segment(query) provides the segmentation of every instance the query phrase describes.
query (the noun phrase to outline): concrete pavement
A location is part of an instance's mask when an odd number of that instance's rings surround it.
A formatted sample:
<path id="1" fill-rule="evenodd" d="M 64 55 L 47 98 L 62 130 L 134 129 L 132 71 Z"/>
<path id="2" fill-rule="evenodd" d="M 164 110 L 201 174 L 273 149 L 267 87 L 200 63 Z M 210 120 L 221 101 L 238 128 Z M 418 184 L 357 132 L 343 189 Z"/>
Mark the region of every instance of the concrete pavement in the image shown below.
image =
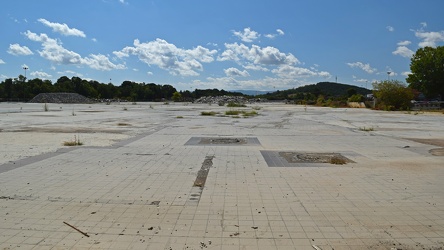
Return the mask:
<path id="1" fill-rule="evenodd" d="M 76 107 L 76 116 L 58 112 L 50 114 L 25 106 L 30 110 L 12 115 L 10 107 L 0 106 L 3 133 L 15 133 L 8 130 L 15 120 L 18 127 L 34 128 L 28 133 L 46 133 L 43 128 L 65 128 L 64 132 L 79 134 L 84 138 L 98 131 L 129 135 L 110 146 L 101 147 L 86 145 L 71 148 L 65 147 L 44 155 L 9 161 L 0 166 L 0 249 L 140 249 L 316 249 L 444 249 L 444 156 L 432 155 L 429 151 L 443 146 L 435 146 L 444 140 L 444 114 L 434 114 L 371 111 L 363 109 L 336 109 L 275 104 L 260 104 L 238 109 L 256 110 L 260 115 L 247 118 L 235 118 L 221 115 L 231 108 L 201 104 L 148 104 L 140 103 L 126 108 L 96 104 Z M 343 165 L 319 162 L 320 157 L 333 153 L 354 161 Z M 204 185 L 195 185 L 200 172 L 205 179 Z M 201 116 L 202 111 L 220 112 L 215 116 Z M 416 142 L 413 138 L 433 141 L 435 145 Z M 72 112 L 69 106 L 63 106 L 64 112 Z M 72 132 L 75 127 L 85 128 L 79 132 Z M 90 109 L 98 112 L 79 112 Z M 270 166 L 271 161 L 281 162 Z M 125 122 L 126 126 L 115 125 Z"/>

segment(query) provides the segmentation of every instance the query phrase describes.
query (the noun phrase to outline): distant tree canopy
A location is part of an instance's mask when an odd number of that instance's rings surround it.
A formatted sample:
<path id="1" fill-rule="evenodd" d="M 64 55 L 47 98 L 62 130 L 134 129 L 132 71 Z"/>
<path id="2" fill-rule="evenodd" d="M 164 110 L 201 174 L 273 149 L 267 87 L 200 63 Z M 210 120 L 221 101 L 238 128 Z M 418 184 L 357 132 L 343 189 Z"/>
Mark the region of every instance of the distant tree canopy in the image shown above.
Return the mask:
<path id="1" fill-rule="evenodd" d="M 377 82 L 373 83 L 373 93 L 377 100 L 377 108 L 385 110 L 408 110 L 410 107 L 411 101 L 413 98 L 413 93 L 411 89 L 405 86 L 402 82 L 395 80 L 389 80 L 391 81 L 386 80 L 386 81 Z"/>
<path id="2" fill-rule="evenodd" d="M 444 99 L 444 46 L 439 46 L 435 48 L 430 47 L 426 47 L 418 49 L 411 59 L 410 68 L 411 72 L 408 76 L 406 80 L 410 87 L 424 93 L 426 97 L 430 98 L 434 98 L 440 96 Z"/>
<path id="3" fill-rule="evenodd" d="M 138 83 L 131 81 L 124 81 L 120 86 L 116 86 L 110 83 L 102 83 L 92 80 L 87 80 L 76 77 L 69 78 L 65 76 L 60 77 L 54 84 L 49 80 L 42 80 L 38 78 L 26 80 L 21 74 L 18 78 L 10 79 L 6 79 L 0 83 L 0 100 L 17 100 L 26 101 L 41 93 L 51 93 L 58 92 L 77 93 L 92 99 L 119 99 L 131 101 L 160 101 L 164 99 L 170 100 L 174 97 L 175 101 L 190 101 L 205 96 L 217 96 L 228 95 L 243 96 L 243 93 L 214 89 L 196 89 L 192 92 L 188 91 L 182 91 L 178 92 L 172 85 L 160 85 L 153 83 Z"/>
<path id="4" fill-rule="evenodd" d="M 130 81 L 124 81 L 120 86 L 116 86 L 110 83 L 106 84 L 91 80 L 87 80 L 76 77 L 69 78 L 65 76 L 60 77 L 54 84 L 49 80 L 42 80 L 37 78 L 26 81 L 22 75 L 17 78 L 4 80 L 0 84 L 0 99 L 5 100 L 29 100 L 40 93 L 51 93 L 58 92 L 77 93 L 89 98 L 97 99 L 122 99 L 130 101 L 153 101 L 165 99 L 170 99 L 177 90 L 170 85 L 159 85 L 152 83 L 138 83 Z"/>
<path id="5" fill-rule="evenodd" d="M 58 92 L 77 93 L 82 95 L 91 99 L 118 99 L 132 101 L 162 101 L 160 100 L 191 101 L 206 96 L 246 96 L 242 93 L 215 89 L 196 89 L 193 91 L 177 91 L 172 85 L 160 85 L 153 83 L 139 83 L 131 81 L 123 81 L 120 86 L 116 86 L 110 83 L 100 83 L 94 80 L 88 80 L 77 77 L 68 78 L 67 76 L 62 76 L 53 83 L 49 80 L 42 80 L 38 78 L 26 80 L 21 74 L 18 78 L 11 79 L 6 79 L 0 83 L 0 101 L 10 100 L 11 101 L 26 101 L 30 100 L 35 96 L 41 93 L 51 93 Z M 297 88 L 282 91 L 278 90 L 272 93 L 255 96 L 257 98 L 262 98 L 270 100 L 289 100 L 303 102 L 307 104 L 314 104 L 320 100 L 327 102 L 335 101 L 346 102 L 349 97 L 357 94 L 364 95 L 371 93 L 371 91 L 367 89 L 352 85 L 328 82 L 322 82 L 312 85 L 308 85 Z M 318 99 L 321 94 L 322 98 Z"/>

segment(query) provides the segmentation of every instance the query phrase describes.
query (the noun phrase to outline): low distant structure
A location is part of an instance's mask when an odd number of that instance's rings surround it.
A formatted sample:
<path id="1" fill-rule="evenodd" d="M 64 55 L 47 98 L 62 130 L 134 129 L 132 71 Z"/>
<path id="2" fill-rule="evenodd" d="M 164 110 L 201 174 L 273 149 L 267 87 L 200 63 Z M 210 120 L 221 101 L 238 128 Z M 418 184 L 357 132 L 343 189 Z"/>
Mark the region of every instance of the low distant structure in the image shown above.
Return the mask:
<path id="1" fill-rule="evenodd" d="M 37 95 L 33 98 L 33 99 L 28 102 L 30 103 L 90 103 L 94 102 L 92 100 L 81 95 L 76 93 L 41 93 Z"/>

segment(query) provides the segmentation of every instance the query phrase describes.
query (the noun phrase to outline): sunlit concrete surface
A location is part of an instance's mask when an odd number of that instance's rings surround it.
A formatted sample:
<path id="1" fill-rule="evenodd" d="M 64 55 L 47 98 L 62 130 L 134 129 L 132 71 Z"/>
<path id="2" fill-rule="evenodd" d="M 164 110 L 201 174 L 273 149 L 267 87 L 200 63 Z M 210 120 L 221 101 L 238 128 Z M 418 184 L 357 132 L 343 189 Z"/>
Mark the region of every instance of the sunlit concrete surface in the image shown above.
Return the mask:
<path id="1" fill-rule="evenodd" d="M 0 103 L 0 249 L 317 249 L 444 249 L 444 117 L 443 113 L 387 112 L 359 109 L 336 109 L 275 104 L 252 104 L 245 108 L 231 108 L 214 105 L 174 103 L 124 103 L 80 105 L 49 104 L 49 111 L 44 111 L 42 104 Z M 315 155 L 337 153 L 353 162 L 342 164 L 302 161 L 272 166 L 267 163 L 264 152 L 278 159 L 282 153 L 295 157 L 302 152 L 306 158 Z M 258 112 L 257 116 L 246 118 L 225 116 L 224 112 L 231 109 L 254 110 Z M 74 147 L 63 146 L 63 142 L 78 139 L 84 144 Z M 214 116 L 201 116 L 202 111 L 220 112 Z"/>

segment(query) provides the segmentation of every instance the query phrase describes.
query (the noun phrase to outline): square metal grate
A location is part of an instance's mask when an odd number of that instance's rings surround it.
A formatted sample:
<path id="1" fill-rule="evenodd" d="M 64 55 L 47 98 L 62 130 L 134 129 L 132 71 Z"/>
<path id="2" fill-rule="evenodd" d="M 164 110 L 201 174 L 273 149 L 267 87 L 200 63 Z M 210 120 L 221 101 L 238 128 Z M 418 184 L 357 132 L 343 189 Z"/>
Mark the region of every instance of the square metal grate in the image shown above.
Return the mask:
<path id="1" fill-rule="evenodd" d="M 268 167 L 323 167 L 335 165 L 341 165 L 349 163 L 355 163 L 351 160 L 339 153 L 319 153 L 307 152 L 275 151 L 268 151 L 262 150 L 261 153 L 267 163 Z"/>

